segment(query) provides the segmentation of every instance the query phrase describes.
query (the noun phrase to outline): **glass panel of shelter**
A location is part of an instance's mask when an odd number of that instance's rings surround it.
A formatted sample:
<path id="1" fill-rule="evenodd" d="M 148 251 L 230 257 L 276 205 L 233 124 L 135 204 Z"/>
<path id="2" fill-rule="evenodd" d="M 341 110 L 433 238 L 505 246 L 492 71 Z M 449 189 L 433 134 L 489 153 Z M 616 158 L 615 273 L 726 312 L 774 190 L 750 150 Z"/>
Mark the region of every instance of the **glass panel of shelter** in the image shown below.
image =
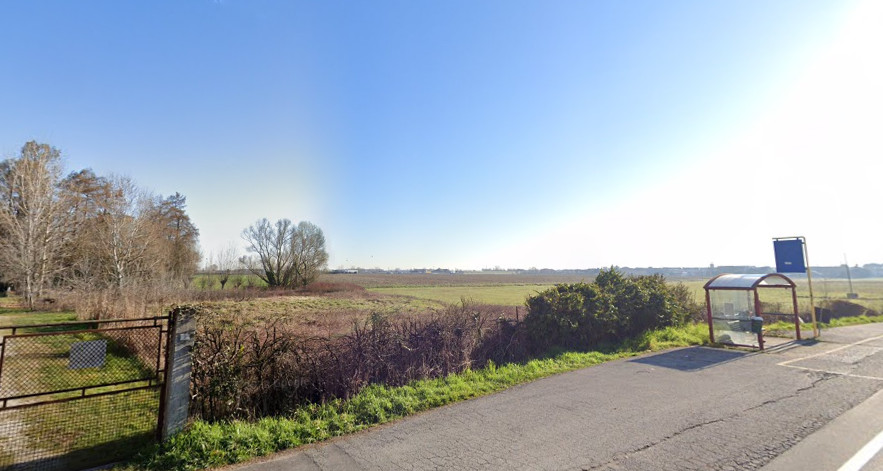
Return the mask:
<path id="1" fill-rule="evenodd" d="M 738 290 L 728 289 L 726 290 L 710 290 L 709 294 L 711 303 L 712 318 L 715 341 L 721 343 L 759 347 L 758 336 L 751 331 L 751 317 L 755 316 L 754 290 Z"/>

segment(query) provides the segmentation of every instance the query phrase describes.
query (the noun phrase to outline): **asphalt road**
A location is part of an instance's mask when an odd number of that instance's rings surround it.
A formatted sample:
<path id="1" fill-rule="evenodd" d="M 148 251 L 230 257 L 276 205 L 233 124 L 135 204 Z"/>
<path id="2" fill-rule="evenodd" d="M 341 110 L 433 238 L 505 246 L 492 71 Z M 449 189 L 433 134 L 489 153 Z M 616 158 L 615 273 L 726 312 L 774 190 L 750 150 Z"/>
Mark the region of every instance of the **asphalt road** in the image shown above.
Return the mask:
<path id="1" fill-rule="evenodd" d="M 835 470 L 883 429 L 883 394 L 871 397 L 883 389 L 883 323 L 826 330 L 821 342 L 785 345 L 763 353 L 692 347 L 618 361 L 547 378 L 493 395 L 437 409 L 387 425 L 317 445 L 304 447 L 229 469 L 254 471 L 301 470 L 555 469 L 592 470 L 728 470 L 761 468 Z M 883 465 L 883 457 L 877 455 L 865 466 L 866 470 Z M 842 429 L 855 431 L 854 436 L 841 433 Z"/>

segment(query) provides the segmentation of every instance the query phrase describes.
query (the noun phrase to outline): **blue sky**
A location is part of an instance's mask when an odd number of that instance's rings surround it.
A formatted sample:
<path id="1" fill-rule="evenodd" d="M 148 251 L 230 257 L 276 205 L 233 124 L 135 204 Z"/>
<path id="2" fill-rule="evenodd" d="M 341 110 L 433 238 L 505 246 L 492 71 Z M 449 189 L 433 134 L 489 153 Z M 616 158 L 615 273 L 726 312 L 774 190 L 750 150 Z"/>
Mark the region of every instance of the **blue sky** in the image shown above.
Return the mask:
<path id="1" fill-rule="evenodd" d="M 852 264 L 883 261 L 876 210 L 880 200 L 883 59 L 878 50 L 883 9 L 872 1 L 447 1 L 315 2 L 186 0 L 163 2 L 4 2 L 0 8 L 0 154 L 12 157 L 25 141 L 35 139 L 61 148 L 69 168 L 128 175 L 154 192 L 185 194 L 206 254 L 239 239 L 242 229 L 262 217 L 312 221 L 324 229 L 333 267 L 525 267 L 668 266 L 772 263 L 772 236 L 805 235 L 815 264 L 839 264 L 846 252 Z"/>

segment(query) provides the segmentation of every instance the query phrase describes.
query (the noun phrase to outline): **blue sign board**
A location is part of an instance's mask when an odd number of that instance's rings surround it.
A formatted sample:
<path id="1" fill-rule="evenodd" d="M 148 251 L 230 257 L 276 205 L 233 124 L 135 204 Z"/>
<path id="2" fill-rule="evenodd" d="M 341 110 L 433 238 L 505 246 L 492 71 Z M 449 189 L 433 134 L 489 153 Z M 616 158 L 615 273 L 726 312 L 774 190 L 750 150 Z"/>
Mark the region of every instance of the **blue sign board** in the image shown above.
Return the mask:
<path id="1" fill-rule="evenodd" d="M 776 265 L 776 271 L 779 273 L 806 273 L 806 266 L 804 257 L 803 242 L 801 239 L 787 239 L 785 240 L 774 240 L 774 246 Z"/>

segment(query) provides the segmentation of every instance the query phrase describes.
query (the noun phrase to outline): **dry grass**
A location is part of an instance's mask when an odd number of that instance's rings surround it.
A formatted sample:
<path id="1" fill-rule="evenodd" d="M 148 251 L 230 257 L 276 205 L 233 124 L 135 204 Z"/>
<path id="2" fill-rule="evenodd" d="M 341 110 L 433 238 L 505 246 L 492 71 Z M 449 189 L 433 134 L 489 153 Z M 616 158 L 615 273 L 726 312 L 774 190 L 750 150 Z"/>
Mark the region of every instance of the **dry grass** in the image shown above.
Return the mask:
<path id="1" fill-rule="evenodd" d="M 387 296 L 375 294 L 346 292 L 323 295 L 304 295 L 292 294 L 238 301 L 232 300 L 207 301 L 195 304 L 202 310 L 220 317 L 234 316 L 238 318 L 258 320 L 269 320 L 282 319 L 291 325 L 317 336 L 330 336 L 349 332 L 354 324 L 360 323 L 373 314 L 385 315 L 392 318 L 418 316 L 443 309 L 444 304 L 437 302 L 398 296 Z"/>

